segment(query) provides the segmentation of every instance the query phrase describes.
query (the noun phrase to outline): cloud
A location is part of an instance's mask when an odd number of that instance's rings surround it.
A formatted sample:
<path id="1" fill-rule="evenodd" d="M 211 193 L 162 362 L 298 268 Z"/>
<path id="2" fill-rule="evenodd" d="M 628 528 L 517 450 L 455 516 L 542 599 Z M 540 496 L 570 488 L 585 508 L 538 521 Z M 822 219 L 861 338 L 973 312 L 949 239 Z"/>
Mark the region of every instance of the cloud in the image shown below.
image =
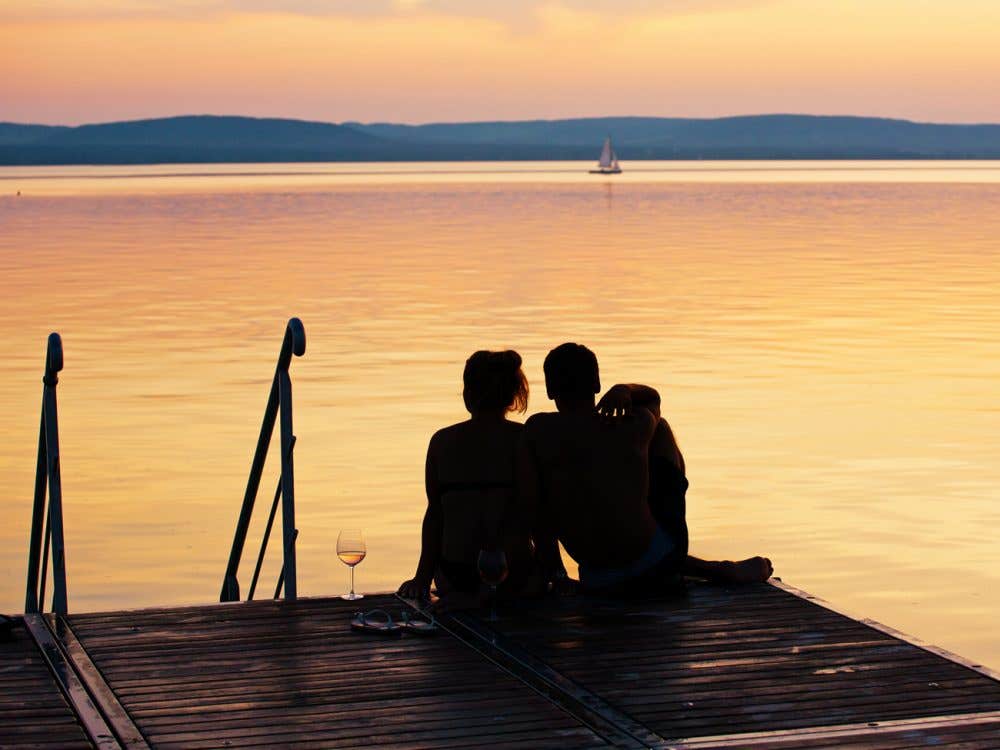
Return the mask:
<path id="1" fill-rule="evenodd" d="M 776 0 L 506 0 L 500 3 L 483 0 L 0 0 L 0 18 L 21 21 L 150 18 L 174 18 L 203 19 L 224 14 L 274 14 L 373 19 L 428 15 L 440 15 L 491 20 L 514 25 L 533 21 L 548 8 L 612 17 L 709 13 L 731 11 L 772 3 Z"/>

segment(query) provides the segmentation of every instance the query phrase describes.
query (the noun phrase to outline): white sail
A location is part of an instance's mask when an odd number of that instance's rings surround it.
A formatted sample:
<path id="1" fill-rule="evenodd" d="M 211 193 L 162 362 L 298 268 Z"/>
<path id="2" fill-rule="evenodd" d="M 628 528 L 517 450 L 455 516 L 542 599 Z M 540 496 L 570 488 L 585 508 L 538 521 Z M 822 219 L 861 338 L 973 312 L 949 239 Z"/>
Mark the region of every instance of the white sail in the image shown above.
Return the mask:
<path id="1" fill-rule="evenodd" d="M 604 142 L 599 161 L 596 169 L 590 170 L 591 174 L 616 174 L 622 171 L 619 165 L 617 156 L 612 145 L 610 136 L 608 136 Z"/>
<path id="2" fill-rule="evenodd" d="M 603 168 L 607 168 L 611 167 L 614 156 L 610 137 L 607 137 L 604 143 L 599 162 L 599 167 Z"/>

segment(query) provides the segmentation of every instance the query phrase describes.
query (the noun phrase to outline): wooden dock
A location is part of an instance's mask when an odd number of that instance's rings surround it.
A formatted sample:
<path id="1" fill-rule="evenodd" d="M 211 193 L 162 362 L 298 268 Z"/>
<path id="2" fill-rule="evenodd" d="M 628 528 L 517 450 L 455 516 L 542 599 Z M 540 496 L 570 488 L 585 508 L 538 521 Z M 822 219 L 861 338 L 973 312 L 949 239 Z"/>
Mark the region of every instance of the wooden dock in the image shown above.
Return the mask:
<path id="1" fill-rule="evenodd" d="M 1000 748 L 1000 680 L 995 672 L 909 640 L 881 626 L 847 617 L 780 583 L 732 589 L 695 584 L 680 598 L 630 602 L 581 598 L 551 599 L 504 609 L 497 624 L 467 613 L 445 618 L 438 636 L 387 638 L 352 632 L 348 623 L 354 610 L 382 608 L 396 615 L 410 605 L 392 595 L 370 596 L 356 603 L 333 598 L 264 601 L 65 616 L 29 616 L 0 647 L 0 748 L 225 748 L 248 747 L 357 748 L 841 748 Z"/>

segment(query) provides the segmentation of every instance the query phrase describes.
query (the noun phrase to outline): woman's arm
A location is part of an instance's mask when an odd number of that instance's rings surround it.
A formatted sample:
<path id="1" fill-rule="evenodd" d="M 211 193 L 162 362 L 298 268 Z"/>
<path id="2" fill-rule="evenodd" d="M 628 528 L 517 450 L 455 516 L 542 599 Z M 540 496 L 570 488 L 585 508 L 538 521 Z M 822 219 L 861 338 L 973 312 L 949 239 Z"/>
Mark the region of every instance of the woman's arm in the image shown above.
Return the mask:
<path id="1" fill-rule="evenodd" d="M 660 412 L 661 398 L 657 390 L 649 386 L 641 384 L 629 384 L 626 386 L 630 391 L 633 405 L 637 407 L 644 408 L 652 412 L 655 416 L 660 417 Z"/>
<path id="2" fill-rule="evenodd" d="M 437 482 L 437 475 L 433 457 L 434 445 L 432 438 L 425 465 L 425 486 L 428 502 L 422 525 L 421 553 L 414 577 L 401 585 L 397 593 L 406 598 L 423 599 L 428 598 L 431 583 L 440 559 L 443 530 L 443 514 Z"/>

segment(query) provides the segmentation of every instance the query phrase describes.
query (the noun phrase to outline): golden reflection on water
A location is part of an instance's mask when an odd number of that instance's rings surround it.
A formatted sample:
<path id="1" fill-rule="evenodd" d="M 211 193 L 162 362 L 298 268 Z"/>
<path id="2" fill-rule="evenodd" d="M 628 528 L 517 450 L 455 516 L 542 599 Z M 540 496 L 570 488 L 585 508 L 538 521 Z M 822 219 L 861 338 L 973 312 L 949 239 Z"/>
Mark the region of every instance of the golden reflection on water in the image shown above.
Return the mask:
<path id="1" fill-rule="evenodd" d="M 345 591 L 349 573 L 333 554 L 339 529 L 361 526 L 368 536 L 369 555 L 357 571 L 359 589 L 390 589 L 412 572 L 418 545 L 424 449 L 433 429 L 462 418 L 461 365 L 474 348 L 514 347 L 522 353 L 534 391 L 530 411 L 547 409 L 540 364 L 548 348 L 566 339 L 586 342 L 599 354 L 604 381 L 641 380 L 659 387 L 689 464 L 692 552 L 706 556 L 771 555 L 782 578 L 842 606 L 999 667 L 994 623 L 1000 615 L 996 436 L 1000 431 L 996 384 L 1000 375 L 1000 164 L 974 163 L 637 164 L 614 182 L 582 174 L 580 164 L 437 165 L 426 175 L 419 165 L 269 165 L 0 169 L 0 400 L 6 417 L 0 448 L 4 495 L 0 510 L 0 608 L 21 610 L 45 339 L 51 329 L 63 334 L 67 363 L 59 387 L 70 605 L 75 611 L 216 600 L 284 323 L 293 314 L 304 319 L 307 355 L 293 362 L 300 594 L 323 595 Z M 245 592 L 276 473 L 270 461 L 241 577 Z M 261 588 L 271 589 L 277 573 L 275 545 Z"/>

